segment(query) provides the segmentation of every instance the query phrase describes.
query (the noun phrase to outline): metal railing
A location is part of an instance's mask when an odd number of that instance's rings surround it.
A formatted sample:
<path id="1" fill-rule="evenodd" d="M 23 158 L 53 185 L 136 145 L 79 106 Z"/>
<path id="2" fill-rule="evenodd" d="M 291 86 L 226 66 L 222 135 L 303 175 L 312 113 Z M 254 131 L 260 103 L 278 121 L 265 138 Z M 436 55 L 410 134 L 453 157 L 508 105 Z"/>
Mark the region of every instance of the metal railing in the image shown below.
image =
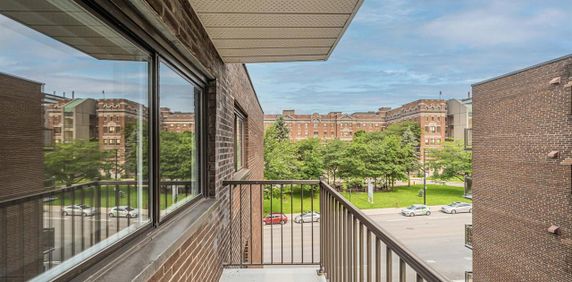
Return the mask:
<path id="1" fill-rule="evenodd" d="M 319 265 L 320 261 L 319 252 L 320 225 L 318 195 L 320 182 L 316 180 L 285 180 L 281 181 L 225 181 L 224 185 L 229 187 L 228 192 L 228 204 L 230 211 L 228 235 L 228 253 L 225 265 L 231 267 L 237 266 L 270 265 Z M 306 212 L 309 216 L 301 216 Z"/>
<path id="2" fill-rule="evenodd" d="M 0 201 L 0 259 L 0 280 L 5 279 L 25 280 L 34 277 L 59 265 L 69 259 L 103 241 L 116 240 L 124 235 L 127 229 L 131 230 L 143 223 L 149 222 L 148 207 L 148 184 L 135 181 L 96 181 L 44 191 Z M 191 183 L 187 181 L 170 181 L 160 183 L 164 191 L 162 205 L 171 205 L 177 201 L 172 195 L 184 198 L 189 192 L 174 193 L 173 190 L 190 189 Z"/>
<path id="3" fill-rule="evenodd" d="M 472 233 L 473 228 L 472 224 L 465 224 L 465 245 L 466 247 L 471 249 L 473 248 L 472 241 L 473 231 Z"/>
<path id="4" fill-rule="evenodd" d="M 465 150 L 472 150 L 472 139 L 473 135 L 472 132 L 472 128 L 467 128 L 465 129 L 464 130 L 464 146 Z"/>
<path id="5" fill-rule="evenodd" d="M 321 273 L 330 281 L 448 281 L 445 277 L 436 272 L 362 212 L 326 183 L 321 181 L 277 180 L 279 181 L 227 181 L 223 184 L 228 187 L 228 204 L 230 211 L 228 237 L 228 254 L 225 266 L 240 267 L 272 265 L 319 265 Z M 307 213 L 305 217 L 297 217 L 302 212 L 312 212 L 319 214 L 319 220 L 314 220 L 315 214 Z M 284 214 L 287 218 L 284 223 L 282 215 L 273 221 L 273 213 Z M 307 223 L 296 223 L 291 220 L 304 222 L 303 218 L 308 218 Z"/>

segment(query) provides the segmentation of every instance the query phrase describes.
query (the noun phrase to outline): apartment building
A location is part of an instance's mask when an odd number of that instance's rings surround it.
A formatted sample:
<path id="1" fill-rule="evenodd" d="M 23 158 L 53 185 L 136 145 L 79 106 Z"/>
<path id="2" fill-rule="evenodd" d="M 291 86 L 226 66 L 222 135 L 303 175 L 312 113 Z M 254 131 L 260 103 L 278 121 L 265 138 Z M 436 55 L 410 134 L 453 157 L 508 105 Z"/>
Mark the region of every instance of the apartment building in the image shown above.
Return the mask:
<path id="1" fill-rule="evenodd" d="M 290 130 L 290 139 L 295 141 L 310 138 L 318 138 L 323 140 L 336 139 L 348 141 L 352 140 L 354 133 L 361 130 L 366 132 L 383 131 L 389 124 L 405 121 L 411 121 L 419 124 L 421 131 L 421 148 L 439 148 L 445 140 L 445 134 L 447 110 L 447 104 L 445 100 L 437 99 L 420 99 L 393 109 L 387 107 L 383 107 L 374 112 L 358 112 L 350 114 L 346 114 L 339 112 L 333 112 L 326 114 L 296 114 L 294 110 L 285 110 L 280 114 L 265 114 L 265 119 L 264 123 L 266 128 L 272 125 L 279 116 L 283 117 L 286 125 Z"/>
<path id="2" fill-rule="evenodd" d="M 446 132 L 446 139 L 451 140 L 456 140 L 463 141 L 466 134 L 466 130 L 472 128 L 472 99 L 469 93 L 469 97 L 462 99 L 451 99 L 447 100 Z"/>
<path id="3" fill-rule="evenodd" d="M 358 112 L 350 114 L 346 114 L 339 112 L 331 112 L 327 114 L 321 114 L 317 113 L 309 114 L 296 114 L 294 110 L 284 110 L 281 115 L 277 114 L 266 114 L 264 120 L 265 129 L 273 124 L 279 116 L 283 116 L 286 125 L 290 131 L 290 140 L 301 140 L 309 138 L 317 138 L 325 140 L 335 139 L 346 140 L 352 140 L 354 133 L 361 130 L 368 132 L 379 131 L 383 130 L 386 126 L 385 116 L 389 108 L 381 108 L 374 112 Z"/>
<path id="4" fill-rule="evenodd" d="M 473 207 L 472 245 L 473 249 L 473 273 L 475 281 L 572 281 L 572 152 L 572 56 L 569 55 L 485 81 L 473 85 Z"/>

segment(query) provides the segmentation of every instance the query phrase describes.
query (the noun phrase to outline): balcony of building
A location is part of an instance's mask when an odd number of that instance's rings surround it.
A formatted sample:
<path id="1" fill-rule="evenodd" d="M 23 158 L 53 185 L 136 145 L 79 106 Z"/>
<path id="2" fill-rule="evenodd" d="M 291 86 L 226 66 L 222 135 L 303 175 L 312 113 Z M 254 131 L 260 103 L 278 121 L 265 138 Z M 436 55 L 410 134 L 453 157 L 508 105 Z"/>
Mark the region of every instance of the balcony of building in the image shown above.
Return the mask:
<path id="1" fill-rule="evenodd" d="M 228 181 L 223 183 L 229 188 L 231 223 L 228 231 L 229 247 L 221 281 L 448 281 L 445 277 L 435 271 L 423 260 L 417 256 L 325 182 L 319 181 L 285 180 L 283 181 Z M 255 195 L 266 200 L 263 202 L 252 202 Z"/>

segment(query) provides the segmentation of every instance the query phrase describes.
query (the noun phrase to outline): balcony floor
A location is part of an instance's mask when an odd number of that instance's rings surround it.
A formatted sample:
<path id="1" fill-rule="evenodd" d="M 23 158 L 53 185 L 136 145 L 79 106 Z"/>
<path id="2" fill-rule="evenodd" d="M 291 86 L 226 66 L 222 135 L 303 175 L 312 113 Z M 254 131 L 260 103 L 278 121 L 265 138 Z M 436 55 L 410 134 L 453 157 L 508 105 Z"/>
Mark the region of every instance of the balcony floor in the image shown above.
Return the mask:
<path id="1" fill-rule="evenodd" d="M 316 275 L 318 267 L 266 267 L 264 268 L 249 268 L 235 269 L 225 268 L 219 282 L 260 282 L 264 281 L 279 282 L 289 282 L 293 281 L 300 282 L 326 282 L 325 277 Z"/>

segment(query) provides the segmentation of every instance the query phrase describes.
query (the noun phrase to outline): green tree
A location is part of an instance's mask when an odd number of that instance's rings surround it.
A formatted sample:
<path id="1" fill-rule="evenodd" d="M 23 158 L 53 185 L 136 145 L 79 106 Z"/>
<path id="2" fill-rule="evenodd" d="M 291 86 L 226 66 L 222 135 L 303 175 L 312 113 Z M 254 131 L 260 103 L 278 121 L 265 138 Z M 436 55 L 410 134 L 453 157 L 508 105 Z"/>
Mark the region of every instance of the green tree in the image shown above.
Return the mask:
<path id="1" fill-rule="evenodd" d="M 278 120 L 266 130 L 264 138 L 264 149 L 265 171 L 265 178 L 270 180 L 287 179 L 296 179 L 298 176 L 299 166 L 301 165 L 297 157 L 297 148 L 288 138 L 284 138 L 284 133 L 283 129 L 278 129 L 284 125 L 281 125 L 280 126 Z"/>
<path id="2" fill-rule="evenodd" d="M 106 171 L 110 168 L 110 164 L 104 161 L 111 156 L 108 152 L 103 152 L 99 150 L 99 145 L 97 141 L 92 141 L 76 140 L 70 143 L 66 143 L 56 144 L 55 149 L 45 154 L 44 162 L 46 175 L 49 178 L 54 178 L 57 182 L 62 183 L 68 186 L 84 181 L 90 181 L 99 177 L 101 171 Z"/>
<path id="3" fill-rule="evenodd" d="M 162 179 L 181 180 L 187 180 L 192 178 L 192 173 L 196 165 L 195 135 L 191 132 L 174 132 L 162 131 L 160 134 L 160 173 Z"/>
<path id="4" fill-rule="evenodd" d="M 336 178 L 339 172 L 342 165 L 347 143 L 344 142 L 337 139 L 325 142 L 322 152 L 322 155 L 324 168 L 329 179 L 331 175 L 333 179 L 334 187 L 336 184 Z"/>
<path id="5" fill-rule="evenodd" d="M 297 157 L 300 163 L 299 174 L 302 179 L 319 179 L 320 176 L 322 176 L 324 170 L 323 161 L 321 154 L 322 148 L 319 139 L 315 138 L 311 138 L 300 141 L 295 144 L 297 148 Z"/>
<path id="6" fill-rule="evenodd" d="M 285 124 L 283 116 L 279 116 L 273 125 L 274 130 L 275 138 L 278 141 L 284 141 L 289 140 L 289 129 Z"/>
<path id="7" fill-rule="evenodd" d="M 428 167 L 434 172 L 434 176 L 439 179 L 446 180 L 453 178 L 457 178 L 463 181 L 466 174 L 471 174 L 472 170 L 472 153 L 465 150 L 463 142 L 458 141 L 456 142 L 445 142 L 443 147 L 439 149 L 434 149 L 428 150 Z"/>

